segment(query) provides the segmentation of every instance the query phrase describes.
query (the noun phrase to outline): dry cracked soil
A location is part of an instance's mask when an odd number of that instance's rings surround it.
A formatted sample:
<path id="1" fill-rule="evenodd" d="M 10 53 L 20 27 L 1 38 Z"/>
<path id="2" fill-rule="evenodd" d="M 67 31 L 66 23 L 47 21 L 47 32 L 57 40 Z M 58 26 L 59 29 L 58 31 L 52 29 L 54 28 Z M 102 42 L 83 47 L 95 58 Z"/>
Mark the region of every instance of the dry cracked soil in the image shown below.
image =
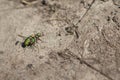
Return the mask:
<path id="1" fill-rule="evenodd" d="M 0 0 L 0 80 L 120 80 L 120 0 Z M 23 48 L 21 45 L 22 42 L 24 42 L 25 38 L 36 33 L 40 33 L 45 35 L 40 37 L 41 41 L 37 41 L 34 46 Z M 23 37 L 20 36 L 25 36 Z"/>

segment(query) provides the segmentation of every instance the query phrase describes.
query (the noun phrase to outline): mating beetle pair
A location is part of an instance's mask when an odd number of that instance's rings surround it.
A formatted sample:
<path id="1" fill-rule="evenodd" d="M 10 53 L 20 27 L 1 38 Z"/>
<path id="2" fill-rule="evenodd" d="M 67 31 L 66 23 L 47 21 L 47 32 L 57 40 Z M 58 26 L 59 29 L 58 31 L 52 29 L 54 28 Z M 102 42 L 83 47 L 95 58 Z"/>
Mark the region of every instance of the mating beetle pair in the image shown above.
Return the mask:
<path id="1" fill-rule="evenodd" d="M 30 46 L 35 46 L 35 42 L 36 44 L 38 40 L 42 40 L 38 37 L 40 37 L 44 35 L 40 33 L 35 33 L 37 34 L 33 34 L 27 37 L 20 35 L 18 35 L 18 36 L 23 38 L 24 40 L 25 41 L 21 43 L 22 48 L 29 47 L 29 46 L 32 47 Z M 17 45 L 19 41 L 17 41 L 16 44 Z"/>

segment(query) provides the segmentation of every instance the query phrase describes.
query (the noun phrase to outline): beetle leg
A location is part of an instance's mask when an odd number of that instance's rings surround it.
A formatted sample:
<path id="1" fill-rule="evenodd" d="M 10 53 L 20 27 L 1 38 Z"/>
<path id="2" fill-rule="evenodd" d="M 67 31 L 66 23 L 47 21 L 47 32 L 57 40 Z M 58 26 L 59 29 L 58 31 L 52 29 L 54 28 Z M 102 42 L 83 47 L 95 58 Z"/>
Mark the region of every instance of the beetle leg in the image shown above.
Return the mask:
<path id="1" fill-rule="evenodd" d="M 42 41 L 39 37 L 38 40 Z"/>
<path id="2" fill-rule="evenodd" d="M 35 43 L 30 46 L 30 47 L 32 50 L 33 52 L 33 50 L 36 51 L 35 48 L 37 48 L 39 53 L 39 50 L 38 46 L 35 46 Z"/>
<path id="3" fill-rule="evenodd" d="M 18 36 L 23 38 L 24 40 L 26 37 L 18 34 Z"/>
<path id="4" fill-rule="evenodd" d="M 33 49 L 32 50 L 32 52 L 35 51 L 34 46 L 32 44 L 29 48 Z"/>
<path id="5" fill-rule="evenodd" d="M 39 49 L 38 46 L 33 45 L 33 47 L 37 48 L 38 49 L 38 53 L 39 53 Z"/>
<path id="6" fill-rule="evenodd" d="M 41 42 L 45 42 L 39 38 L 36 40 L 40 40 Z"/>

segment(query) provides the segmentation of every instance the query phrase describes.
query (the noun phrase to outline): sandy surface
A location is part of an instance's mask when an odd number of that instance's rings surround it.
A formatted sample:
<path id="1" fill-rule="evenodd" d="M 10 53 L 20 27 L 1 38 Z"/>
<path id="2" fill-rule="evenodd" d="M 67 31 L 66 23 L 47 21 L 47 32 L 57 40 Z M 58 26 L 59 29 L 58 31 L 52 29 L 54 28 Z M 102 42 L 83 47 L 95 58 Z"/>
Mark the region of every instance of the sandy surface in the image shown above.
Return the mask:
<path id="1" fill-rule="evenodd" d="M 22 0 L 0 0 L 0 80 L 120 80 L 120 0 L 47 0 L 46 4 L 42 4 L 40 0 L 29 2 L 23 5 Z M 20 44 L 15 45 L 16 41 L 24 42 L 24 39 L 18 36 L 18 34 L 22 35 L 26 37 L 37 32 L 45 34 L 41 38 L 42 41 L 38 41 L 35 45 L 37 47 L 30 47 L 22 48 Z M 30 0 L 25 0 L 28 1 Z"/>

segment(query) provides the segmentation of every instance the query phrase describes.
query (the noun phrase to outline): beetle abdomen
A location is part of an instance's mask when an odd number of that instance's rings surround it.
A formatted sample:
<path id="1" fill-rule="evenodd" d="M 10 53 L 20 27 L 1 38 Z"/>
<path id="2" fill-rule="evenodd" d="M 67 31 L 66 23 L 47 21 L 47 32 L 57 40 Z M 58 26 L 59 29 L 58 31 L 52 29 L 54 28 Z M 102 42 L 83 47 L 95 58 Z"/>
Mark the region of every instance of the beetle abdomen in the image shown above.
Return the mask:
<path id="1" fill-rule="evenodd" d="M 24 48 L 27 46 L 24 44 L 24 42 L 20 45 Z"/>

